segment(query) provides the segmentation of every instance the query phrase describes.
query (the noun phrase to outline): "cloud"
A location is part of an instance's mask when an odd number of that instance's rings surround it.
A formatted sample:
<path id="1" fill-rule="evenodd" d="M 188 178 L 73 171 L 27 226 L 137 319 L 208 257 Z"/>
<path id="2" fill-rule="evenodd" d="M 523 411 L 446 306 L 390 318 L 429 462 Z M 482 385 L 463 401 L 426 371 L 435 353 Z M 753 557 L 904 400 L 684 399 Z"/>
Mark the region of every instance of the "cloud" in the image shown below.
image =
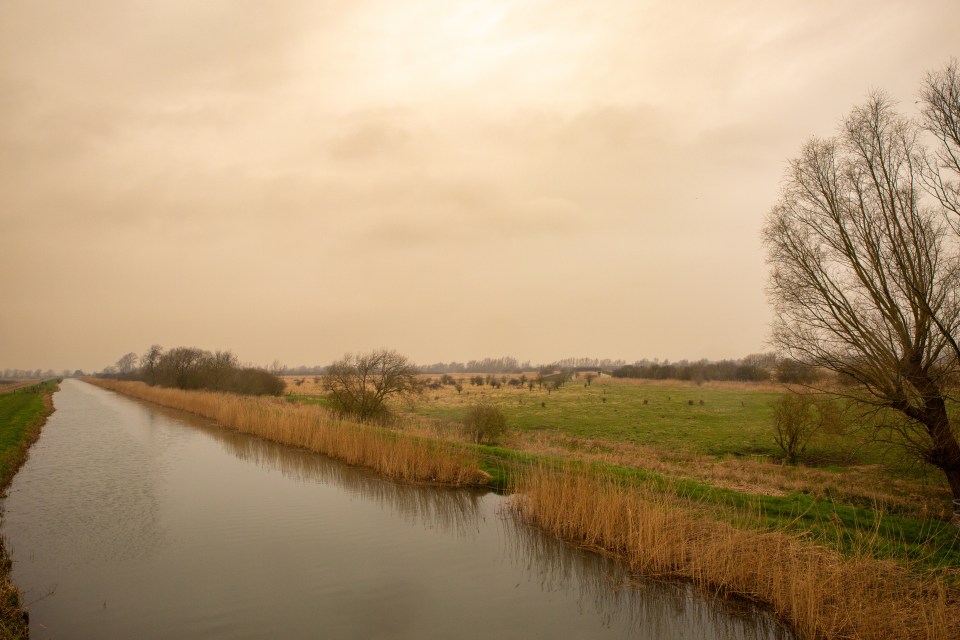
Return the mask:
<path id="1" fill-rule="evenodd" d="M 406 346 L 416 360 L 443 360 L 509 352 L 523 358 L 554 358 L 559 350 L 630 358 L 734 355 L 760 349 L 766 327 L 759 225 L 775 196 L 785 161 L 809 135 L 826 135 L 871 86 L 885 87 L 908 108 L 923 73 L 956 54 L 957 2 L 932 0 L 919 9 L 896 2 L 716 3 L 694 9 L 685 3 L 604 0 L 596 3 L 419 0 L 338 2 L 110 2 L 3 3 L 0 13 L 0 247 L 11 289 L 0 323 L 0 366 L 99 366 L 153 341 L 202 344 L 207 337 L 258 361 L 318 362 L 365 345 Z M 39 328 L 52 317 L 70 319 L 91 340 L 49 348 Z M 458 322 L 435 323 L 436 308 L 457 315 Z M 376 319 L 387 311 L 400 319 L 388 327 Z M 704 313 L 721 324 L 703 329 Z"/>

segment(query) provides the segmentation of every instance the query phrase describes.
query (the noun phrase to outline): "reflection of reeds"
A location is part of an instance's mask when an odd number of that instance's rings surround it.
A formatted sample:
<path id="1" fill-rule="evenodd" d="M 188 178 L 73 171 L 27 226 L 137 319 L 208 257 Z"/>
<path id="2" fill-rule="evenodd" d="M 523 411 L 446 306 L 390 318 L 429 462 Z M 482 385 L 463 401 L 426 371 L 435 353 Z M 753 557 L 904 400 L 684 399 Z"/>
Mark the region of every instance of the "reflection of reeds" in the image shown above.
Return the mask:
<path id="1" fill-rule="evenodd" d="M 365 501 L 371 501 L 394 512 L 404 519 L 456 535 L 464 535 L 477 529 L 483 495 L 480 490 L 411 485 L 392 482 L 375 473 L 333 461 L 327 458 L 262 439 L 257 439 L 224 430 L 209 429 L 209 433 L 224 445 L 227 450 L 238 458 L 262 467 L 279 471 L 285 476 L 299 481 L 333 485 Z"/>
<path id="2" fill-rule="evenodd" d="M 535 572 L 542 589 L 549 591 L 578 589 L 581 606 L 591 605 L 607 624 L 619 622 L 638 637 L 661 638 L 749 638 L 786 639 L 792 634 L 770 614 L 754 605 L 707 597 L 695 591 L 689 583 L 672 580 L 633 579 L 623 564 L 603 555 L 577 550 L 545 532 L 530 528 L 516 518 L 503 518 L 504 528 L 513 561 L 525 565 L 530 572 Z"/>
<path id="3" fill-rule="evenodd" d="M 486 476 L 480 469 L 475 455 L 458 446 L 344 420 L 318 406 L 289 404 L 280 399 L 239 396 L 230 394 L 151 387 L 143 383 L 100 379 L 86 379 L 96 385 L 164 406 L 186 411 L 213 420 L 224 427 L 327 455 L 351 464 L 371 468 L 391 478 L 409 481 L 423 481 L 454 485 L 481 484 Z"/>
<path id="4" fill-rule="evenodd" d="M 921 576 L 895 564 L 865 557 L 845 558 L 786 534 L 738 529 L 698 513 L 694 506 L 659 493 L 576 470 L 543 468 L 519 475 L 511 508 L 523 520 L 565 540 L 608 553 L 624 561 L 632 572 L 643 575 L 686 578 L 706 590 L 769 604 L 777 615 L 791 622 L 800 637 L 857 638 L 953 638 L 960 625 L 960 609 L 955 595 L 939 576 Z"/>

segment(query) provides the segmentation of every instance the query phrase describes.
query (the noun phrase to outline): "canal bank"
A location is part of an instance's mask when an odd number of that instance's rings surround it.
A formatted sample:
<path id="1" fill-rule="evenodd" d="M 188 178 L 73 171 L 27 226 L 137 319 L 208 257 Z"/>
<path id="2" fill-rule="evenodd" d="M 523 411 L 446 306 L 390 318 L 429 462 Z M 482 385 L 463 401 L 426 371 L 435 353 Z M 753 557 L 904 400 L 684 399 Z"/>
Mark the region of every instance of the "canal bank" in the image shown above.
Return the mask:
<path id="1" fill-rule="evenodd" d="M 29 448 L 39 437 L 41 429 L 47 418 L 54 410 L 52 396 L 58 385 L 54 380 L 30 385 L 17 385 L 8 390 L 0 390 L 0 498 L 4 495 L 15 474 L 25 462 Z M 8 639 L 25 638 L 28 634 L 28 614 L 24 608 L 22 596 L 10 578 L 12 565 L 4 539 L 0 535 L 0 638 Z M 0 521 L 2 521 L 2 507 L 0 507 Z"/>

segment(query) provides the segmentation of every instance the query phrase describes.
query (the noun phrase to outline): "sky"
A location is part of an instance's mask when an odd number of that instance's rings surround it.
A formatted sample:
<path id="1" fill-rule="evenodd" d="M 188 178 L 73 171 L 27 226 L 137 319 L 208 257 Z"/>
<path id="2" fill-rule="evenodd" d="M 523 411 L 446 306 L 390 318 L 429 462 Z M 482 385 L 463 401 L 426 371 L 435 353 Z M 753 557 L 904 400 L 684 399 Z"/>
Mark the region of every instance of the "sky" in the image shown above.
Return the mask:
<path id="1" fill-rule="evenodd" d="M 346 353 L 390 347 L 423 364 L 509 355 L 540 364 L 567 357 L 693 359 L 735 358 L 769 349 L 770 311 L 761 225 L 777 198 L 786 164 L 811 136 L 830 136 L 850 109 L 879 87 L 913 115 L 923 77 L 960 55 L 960 4 L 954 0 L 789 1 L 497 0 L 76 1 L 0 0 L 0 368 L 100 370 L 128 352 L 144 353 L 151 344 L 233 350 L 245 363 L 326 364 Z"/>

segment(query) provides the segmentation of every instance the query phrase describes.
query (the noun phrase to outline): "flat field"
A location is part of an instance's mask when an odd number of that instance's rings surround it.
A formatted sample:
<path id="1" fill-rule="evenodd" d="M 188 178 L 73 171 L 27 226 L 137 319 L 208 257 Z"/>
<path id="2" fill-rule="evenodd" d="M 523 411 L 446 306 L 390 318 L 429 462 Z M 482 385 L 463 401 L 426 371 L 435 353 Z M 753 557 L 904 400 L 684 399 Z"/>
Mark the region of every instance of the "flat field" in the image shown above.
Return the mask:
<path id="1" fill-rule="evenodd" d="M 483 401 L 496 405 L 505 413 L 511 427 L 522 432 L 542 432 L 713 455 L 778 455 L 769 427 L 773 403 L 781 391 L 774 387 L 727 383 L 695 383 L 628 380 L 607 377 L 595 378 L 588 384 L 581 377 L 572 379 L 556 390 L 548 390 L 549 385 L 519 388 L 502 383 L 499 389 L 472 385 L 465 379 L 461 393 L 449 384 L 428 392 L 415 411 L 421 415 L 452 420 L 459 420 L 470 405 Z"/>

